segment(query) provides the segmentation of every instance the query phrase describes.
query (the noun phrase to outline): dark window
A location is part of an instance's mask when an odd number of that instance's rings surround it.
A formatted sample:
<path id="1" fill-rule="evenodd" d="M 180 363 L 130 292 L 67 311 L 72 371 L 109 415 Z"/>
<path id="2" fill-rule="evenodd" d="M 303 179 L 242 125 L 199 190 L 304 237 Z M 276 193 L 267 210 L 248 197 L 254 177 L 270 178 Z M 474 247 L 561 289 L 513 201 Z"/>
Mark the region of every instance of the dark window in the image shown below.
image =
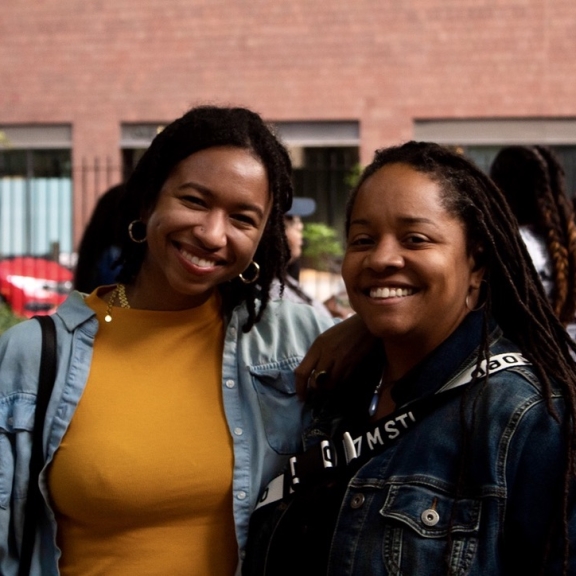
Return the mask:
<path id="1" fill-rule="evenodd" d="M 0 177 L 17 176 L 33 178 L 42 178 L 51 177 L 62 178 L 71 176 L 71 159 L 69 150 L 0 150 Z"/>
<path id="2" fill-rule="evenodd" d="M 295 195 L 315 198 L 317 205 L 317 211 L 306 220 L 324 222 L 337 230 L 342 239 L 344 235 L 345 208 L 350 188 L 348 181 L 351 173 L 357 168 L 359 161 L 358 147 L 316 147 L 312 148 L 304 148 L 304 157 L 303 166 L 294 170 Z"/>
<path id="3" fill-rule="evenodd" d="M 129 178 L 140 159 L 146 150 L 146 148 L 126 148 L 122 150 L 122 172 L 123 180 L 125 181 Z"/>

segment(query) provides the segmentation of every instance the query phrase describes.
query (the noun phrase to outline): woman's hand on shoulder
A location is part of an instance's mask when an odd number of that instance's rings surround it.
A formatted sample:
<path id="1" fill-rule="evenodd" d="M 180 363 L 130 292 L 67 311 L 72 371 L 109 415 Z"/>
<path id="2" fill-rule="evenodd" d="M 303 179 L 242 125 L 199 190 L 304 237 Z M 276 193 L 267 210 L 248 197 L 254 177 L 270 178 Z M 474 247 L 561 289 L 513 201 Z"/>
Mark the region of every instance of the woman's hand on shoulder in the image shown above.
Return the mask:
<path id="1" fill-rule="evenodd" d="M 313 343 L 305 357 L 295 371 L 297 393 L 303 399 L 310 395 L 333 389 L 338 383 L 343 381 L 350 375 L 354 368 L 358 364 L 373 350 L 376 339 L 368 330 L 358 315 L 354 314 L 330 328 L 320 335 Z"/>

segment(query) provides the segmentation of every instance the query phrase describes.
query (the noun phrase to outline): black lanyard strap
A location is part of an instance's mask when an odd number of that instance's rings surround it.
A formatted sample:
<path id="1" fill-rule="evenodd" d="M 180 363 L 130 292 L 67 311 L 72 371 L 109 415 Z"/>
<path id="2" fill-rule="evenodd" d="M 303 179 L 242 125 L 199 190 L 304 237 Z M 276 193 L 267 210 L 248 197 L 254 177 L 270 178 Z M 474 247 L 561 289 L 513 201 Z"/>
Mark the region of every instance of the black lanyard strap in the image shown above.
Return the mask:
<path id="1" fill-rule="evenodd" d="M 347 430 L 337 439 L 324 439 L 301 454 L 292 456 L 289 460 L 288 470 L 269 484 L 262 495 L 256 508 L 282 498 L 293 492 L 303 485 L 315 481 L 318 477 L 347 466 L 353 466 L 357 468 L 396 441 L 437 408 L 462 392 L 463 387 L 473 381 L 475 377 L 481 378 L 510 368 L 529 365 L 529 361 L 517 352 L 504 352 L 482 361 L 478 367 L 474 365 L 458 374 L 438 390 L 434 395 L 425 397 L 410 403 L 387 416 L 362 428 Z"/>
<path id="2" fill-rule="evenodd" d="M 411 403 L 407 407 L 395 411 L 391 414 L 359 430 L 345 431 L 342 435 L 342 447 L 345 459 L 346 465 L 353 464 L 357 465 L 361 462 L 366 462 L 379 452 L 386 448 L 415 426 L 429 414 L 455 396 L 460 394 L 460 386 L 435 395 L 426 397 Z"/>

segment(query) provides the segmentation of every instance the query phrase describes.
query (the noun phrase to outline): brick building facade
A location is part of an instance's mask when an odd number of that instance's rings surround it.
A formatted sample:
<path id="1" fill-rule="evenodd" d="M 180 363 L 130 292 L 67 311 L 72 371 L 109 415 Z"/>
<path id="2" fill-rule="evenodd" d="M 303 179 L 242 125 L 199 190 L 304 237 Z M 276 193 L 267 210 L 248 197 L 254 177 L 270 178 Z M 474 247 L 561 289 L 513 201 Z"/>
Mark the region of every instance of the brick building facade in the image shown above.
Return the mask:
<path id="1" fill-rule="evenodd" d="M 300 192 L 316 196 L 319 201 L 319 217 L 339 227 L 345 194 L 342 176 L 355 162 L 367 163 L 376 148 L 413 138 L 425 138 L 462 146 L 481 162 L 487 162 L 499 145 L 515 142 L 547 143 L 559 146 L 570 173 L 576 160 L 576 4 L 573 0 L 291 0 L 16 0 L 2 4 L 0 19 L 0 180 L 35 166 L 30 154 L 35 152 L 45 165 L 59 165 L 64 177 L 72 178 L 73 218 L 72 244 L 76 242 L 97 195 L 120 178 L 157 129 L 197 103 L 246 104 L 274 123 L 294 153 Z M 335 184 L 321 170 L 338 174 Z M 89 173 L 97 158 L 99 171 Z"/>

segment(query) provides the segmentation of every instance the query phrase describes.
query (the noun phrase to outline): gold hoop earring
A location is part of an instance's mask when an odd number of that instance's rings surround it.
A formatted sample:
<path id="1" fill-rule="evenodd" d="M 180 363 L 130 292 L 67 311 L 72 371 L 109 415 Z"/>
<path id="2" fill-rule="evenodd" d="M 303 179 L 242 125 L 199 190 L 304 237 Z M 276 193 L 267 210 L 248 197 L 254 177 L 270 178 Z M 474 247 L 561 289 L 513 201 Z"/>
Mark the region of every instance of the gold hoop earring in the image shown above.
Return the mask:
<path id="1" fill-rule="evenodd" d="M 147 240 L 145 227 L 145 223 L 141 220 L 134 220 L 129 224 L 128 229 L 128 234 L 131 240 L 136 243 L 143 243 Z M 144 236 L 141 238 L 136 237 L 134 234 L 134 227 L 141 225 L 144 227 Z"/>
<path id="2" fill-rule="evenodd" d="M 242 282 L 246 284 L 251 284 L 258 280 L 258 279 L 260 275 L 260 266 L 255 261 L 251 261 L 251 265 L 253 266 L 255 270 L 254 275 L 252 278 L 248 279 L 245 278 L 241 272 L 239 275 L 239 277 Z"/>
<path id="3" fill-rule="evenodd" d="M 484 300 L 480 305 L 475 308 L 471 308 L 469 304 L 469 300 L 470 294 L 467 295 L 465 299 L 465 305 L 467 309 L 471 312 L 473 312 L 481 310 L 486 304 L 488 297 L 487 292 L 486 292 Z M 479 298 L 480 300 L 481 292 L 481 287 L 483 283 L 485 283 L 487 288 L 485 289 L 488 290 L 488 286 L 489 286 L 487 281 L 483 279 L 480 284 L 479 291 Z"/>

